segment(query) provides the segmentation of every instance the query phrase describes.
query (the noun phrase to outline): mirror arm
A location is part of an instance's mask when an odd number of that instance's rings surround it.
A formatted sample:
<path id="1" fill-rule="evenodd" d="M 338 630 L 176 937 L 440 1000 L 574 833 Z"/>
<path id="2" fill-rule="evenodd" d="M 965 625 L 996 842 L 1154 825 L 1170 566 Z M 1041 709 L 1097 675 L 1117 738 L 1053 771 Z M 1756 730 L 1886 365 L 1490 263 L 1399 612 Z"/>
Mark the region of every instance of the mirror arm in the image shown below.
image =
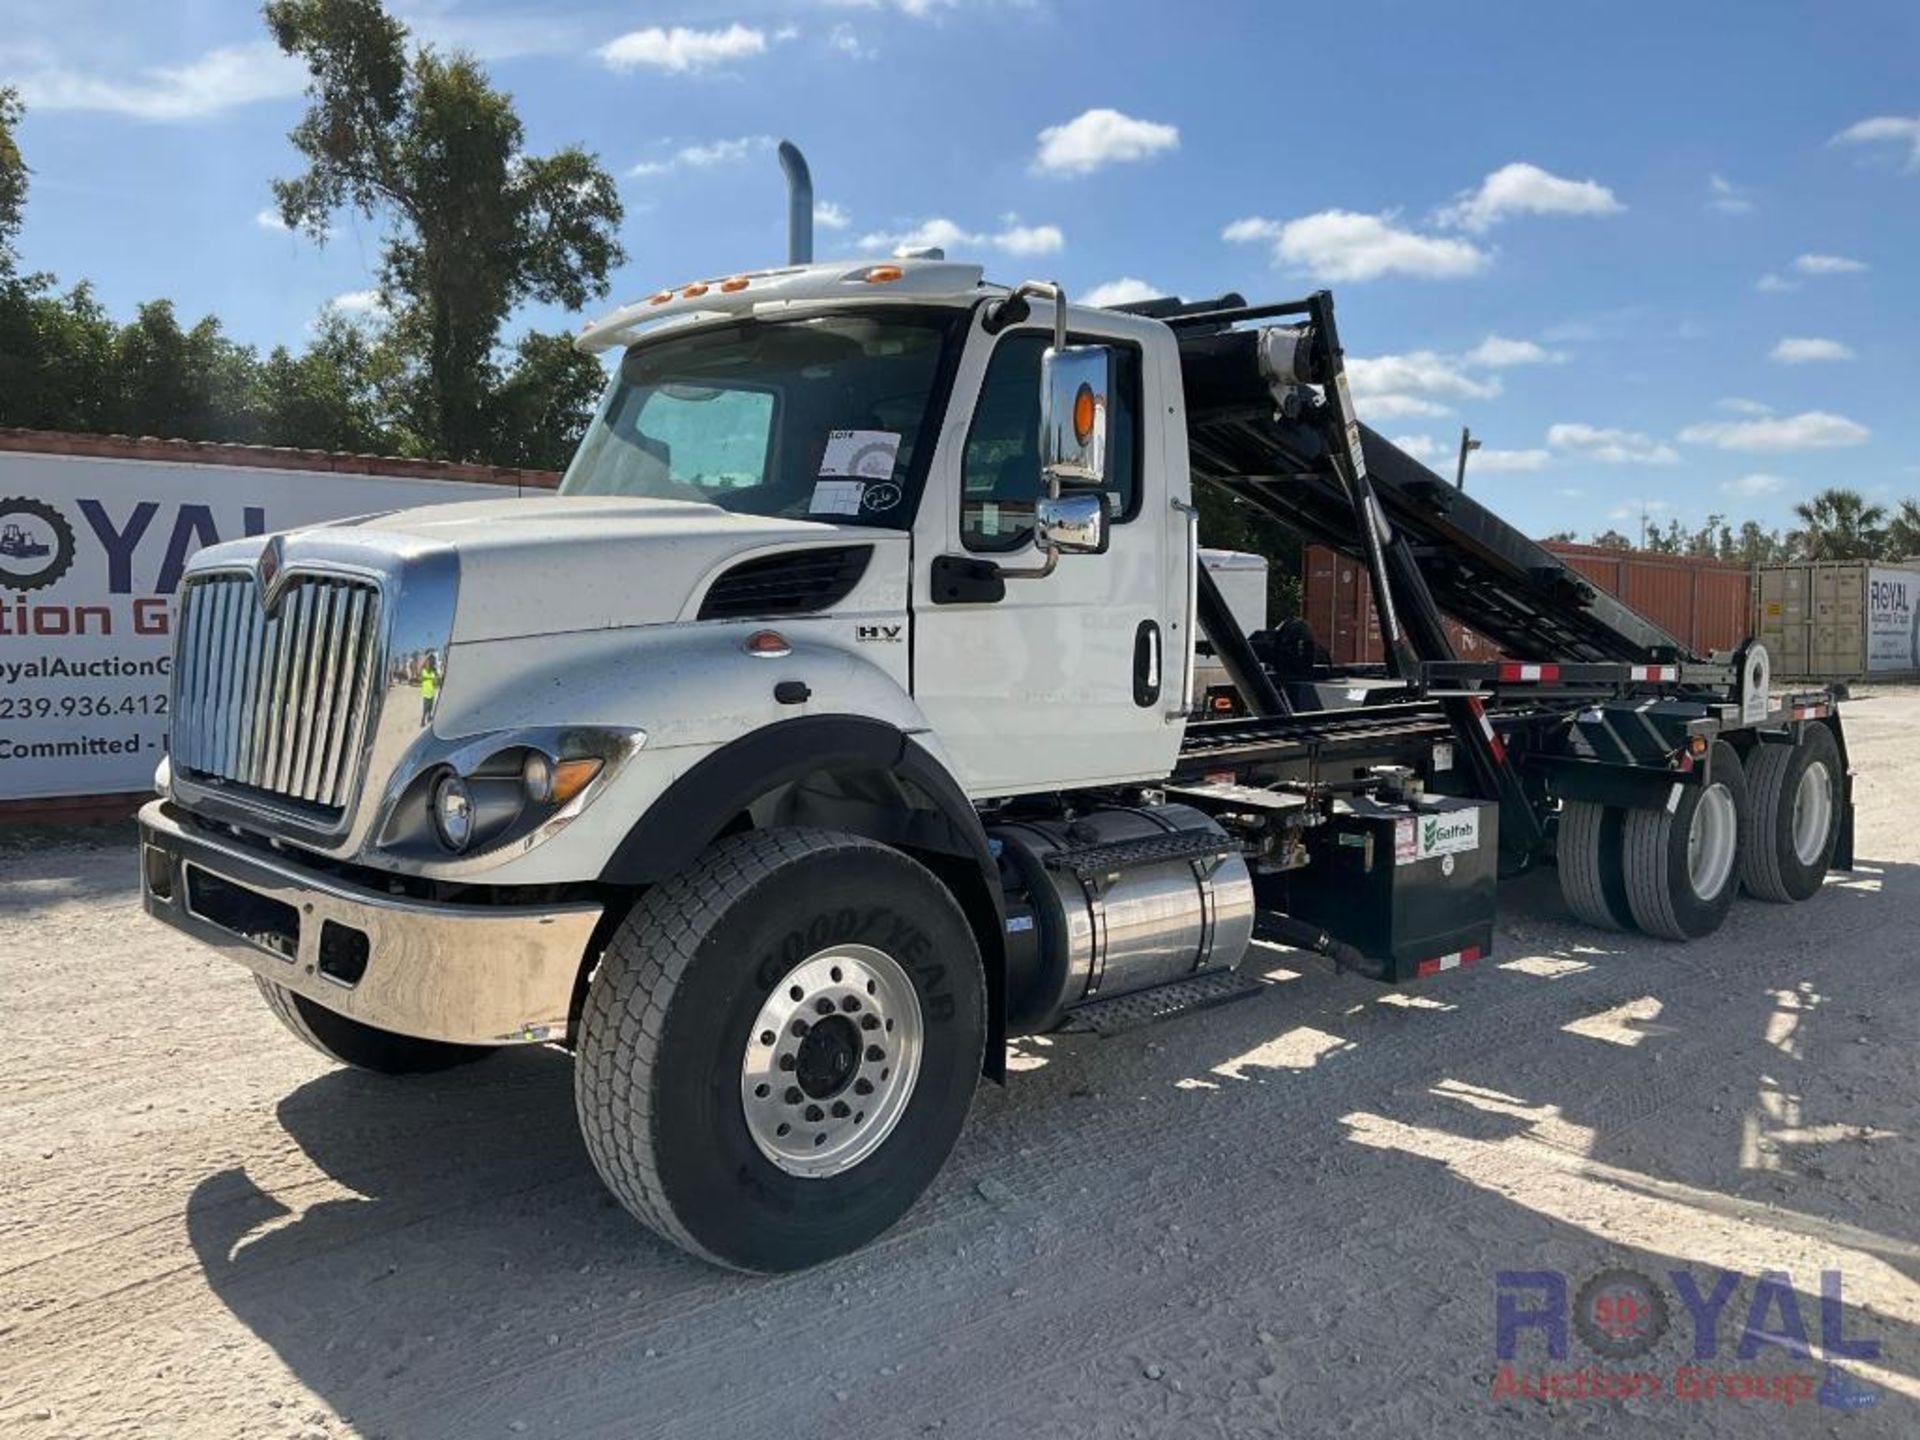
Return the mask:
<path id="1" fill-rule="evenodd" d="M 1054 332 L 1053 347 L 1056 351 L 1066 349 L 1067 327 L 1066 323 L 1067 301 L 1064 289 L 1057 281 L 1022 281 L 1001 301 L 997 303 L 984 322 L 991 331 L 1024 320 L 1030 312 L 1024 297 L 1031 294 L 1051 298 L 1054 303 Z M 1001 567 L 999 573 L 1004 579 L 1044 579 L 1053 573 L 1059 561 L 1059 551 L 1047 547 L 1042 565 L 1023 568 Z M 1052 472 L 1045 472 L 1048 499 L 1060 499 L 1060 481 Z M 1036 522 L 1036 542 L 1039 534 Z"/>

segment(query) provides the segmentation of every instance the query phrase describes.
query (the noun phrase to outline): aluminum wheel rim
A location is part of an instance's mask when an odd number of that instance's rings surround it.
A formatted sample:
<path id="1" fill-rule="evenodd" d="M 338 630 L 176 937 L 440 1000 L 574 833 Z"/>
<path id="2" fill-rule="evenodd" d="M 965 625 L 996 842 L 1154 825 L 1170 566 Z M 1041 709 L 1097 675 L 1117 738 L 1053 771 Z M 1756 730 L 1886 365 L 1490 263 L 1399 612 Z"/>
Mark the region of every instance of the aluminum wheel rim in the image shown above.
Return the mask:
<path id="1" fill-rule="evenodd" d="M 1831 775 L 1824 762 L 1814 761 L 1803 772 L 1796 789 L 1791 820 L 1791 837 L 1795 856 L 1804 867 L 1818 863 L 1831 827 L 1833 807 Z"/>
<path id="2" fill-rule="evenodd" d="M 1724 784 L 1714 784 L 1706 789 L 1693 813 L 1688 833 L 1688 864 L 1690 885 L 1698 898 L 1706 902 L 1717 898 L 1730 879 L 1737 853 L 1738 815 L 1731 792 Z"/>
<path id="3" fill-rule="evenodd" d="M 917 1081 L 924 1044 L 923 1018 L 917 994 L 907 973 L 889 954 L 865 945 L 839 945 L 817 952 L 795 966 L 774 986 L 748 1033 L 741 1070 L 741 1098 L 748 1130 L 760 1152 L 782 1171 L 809 1179 L 845 1173 L 875 1152 L 904 1114 Z"/>

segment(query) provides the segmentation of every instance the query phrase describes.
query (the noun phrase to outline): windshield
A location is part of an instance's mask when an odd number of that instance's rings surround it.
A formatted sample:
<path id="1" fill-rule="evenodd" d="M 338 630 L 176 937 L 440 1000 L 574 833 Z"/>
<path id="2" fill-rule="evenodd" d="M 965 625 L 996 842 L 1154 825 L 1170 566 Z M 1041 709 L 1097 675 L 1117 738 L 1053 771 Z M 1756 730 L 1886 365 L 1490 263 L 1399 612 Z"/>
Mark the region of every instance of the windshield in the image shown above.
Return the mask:
<path id="1" fill-rule="evenodd" d="M 942 388 L 946 352 L 964 317 L 961 312 L 870 311 L 768 321 L 752 319 L 645 342 L 630 349 L 561 485 L 561 492 L 703 501 L 737 512 L 903 528 L 910 524 L 937 429 L 936 391 Z"/>

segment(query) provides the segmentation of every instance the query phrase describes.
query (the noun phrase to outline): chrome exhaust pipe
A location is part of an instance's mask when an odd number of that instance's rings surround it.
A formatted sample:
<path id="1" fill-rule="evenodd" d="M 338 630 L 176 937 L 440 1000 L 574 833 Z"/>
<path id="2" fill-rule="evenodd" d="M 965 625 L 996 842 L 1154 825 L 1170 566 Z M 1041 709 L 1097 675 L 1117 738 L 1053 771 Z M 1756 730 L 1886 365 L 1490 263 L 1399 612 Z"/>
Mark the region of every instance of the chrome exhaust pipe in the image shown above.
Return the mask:
<path id="1" fill-rule="evenodd" d="M 789 206 L 788 223 L 788 263 L 794 265 L 811 264 L 813 257 L 813 189 L 809 167 L 800 150 L 790 141 L 782 140 L 778 147 L 778 157 L 787 181 Z"/>

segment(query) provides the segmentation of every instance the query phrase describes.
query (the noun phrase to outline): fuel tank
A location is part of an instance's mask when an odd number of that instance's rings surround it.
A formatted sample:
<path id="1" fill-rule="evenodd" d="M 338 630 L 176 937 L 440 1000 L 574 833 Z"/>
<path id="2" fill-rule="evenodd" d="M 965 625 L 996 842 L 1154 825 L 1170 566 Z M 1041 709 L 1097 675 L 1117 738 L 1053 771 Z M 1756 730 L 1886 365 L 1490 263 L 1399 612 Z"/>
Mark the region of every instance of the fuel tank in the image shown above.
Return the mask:
<path id="1" fill-rule="evenodd" d="M 1009 966 L 1009 1031 L 1019 1034 L 1053 1029 L 1076 1004 L 1115 997 L 1238 965 L 1251 938 L 1255 915 L 1253 887 L 1245 860 L 1227 834 L 1209 817 L 1185 805 L 1100 809 L 1070 820 L 1015 820 L 988 830 L 1000 854 L 1012 926 L 1032 925 L 1032 945 L 1009 949 L 1025 956 L 1025 964 Z"/>

